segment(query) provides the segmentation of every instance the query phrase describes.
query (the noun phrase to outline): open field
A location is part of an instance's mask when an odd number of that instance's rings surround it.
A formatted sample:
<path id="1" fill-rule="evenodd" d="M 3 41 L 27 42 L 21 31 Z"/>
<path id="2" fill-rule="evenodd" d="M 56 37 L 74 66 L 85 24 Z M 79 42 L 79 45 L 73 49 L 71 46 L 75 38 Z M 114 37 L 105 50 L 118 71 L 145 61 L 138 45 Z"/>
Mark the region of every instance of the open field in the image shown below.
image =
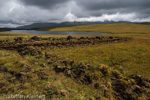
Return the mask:
<path id="1" fill-rule="evenodd" d="M 105 33 L 120 34 L 122 33 L 123 34 L 148 34 L 150 33 L 150 24 L 135 24 L 123 23 L 120 23 L 116 24 L 103 24 L 87 25 L 71 26 L 66 27 L 62 27 L 46 28 L 40 29 L 38 30 L 47 31 L 73 31 L 86 32 L 90 32 Z"/>
<path id="2" fill-rule="evenodd" d="M 150 68 L 150 46 L 150 34 L 119 34 L 99 36 L 74 36 L 70 37 L 63 35 L 36 35 L 39 37 L 32 37 L 35 36 L 30 34 L 8 33 L 0 33 L 0 40 L 1 41 L 0 48 L 0 92 L 0 97 L 4 100 L 3 95 L 8 94 L 18 94 L 23 95 L 32 94 L 37 95 L 42 94 L 46 95 L 47 100 L 51 99 L 54 100 L 58 99 L 67 100 L 65 99 L 74 100 L 124 100 L 128 99 L 139 100 L 149 99 L 150 95 L 150 81 L 146 78 L 149 78 Z M 136 91 L 133 89 L 137 89 Z"/>

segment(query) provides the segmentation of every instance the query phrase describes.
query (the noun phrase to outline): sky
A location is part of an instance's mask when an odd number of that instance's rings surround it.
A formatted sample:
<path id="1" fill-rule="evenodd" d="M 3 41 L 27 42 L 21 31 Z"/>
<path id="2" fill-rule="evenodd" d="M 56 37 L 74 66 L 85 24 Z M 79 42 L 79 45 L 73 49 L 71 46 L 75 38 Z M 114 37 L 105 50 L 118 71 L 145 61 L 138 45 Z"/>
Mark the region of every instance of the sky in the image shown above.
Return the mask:
<path id="1" fill-rule="evenodd" d="M 121 21 L 142 22 L 150 22 L 150 0 L 0 0 L 0 27 L 16 27 L 21 25 L 25 25 L 35 23 L 55 22 L 74 21 L 103 21 L 107 20 L 112 21 Z"/>

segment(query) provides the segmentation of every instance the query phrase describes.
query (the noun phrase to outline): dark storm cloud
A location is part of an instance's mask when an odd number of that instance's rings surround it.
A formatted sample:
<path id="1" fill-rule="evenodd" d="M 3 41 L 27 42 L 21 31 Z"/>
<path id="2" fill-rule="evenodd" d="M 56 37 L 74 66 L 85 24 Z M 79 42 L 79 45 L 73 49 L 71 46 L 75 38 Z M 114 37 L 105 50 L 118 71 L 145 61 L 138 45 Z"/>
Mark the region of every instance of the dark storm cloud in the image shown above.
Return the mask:
<path id="1" fill-rule="evenodd" d="M 79 5 L 86 8 L 88 10 L 93 10 L 108 9 L 112 9 L 127 8 L 135 8 L 135 7 L 139 8 L 143 7 L 141 8 L 145 8 L 149 7 L 150 3 L 150 0 L 94 0 L 96 1 L 88 0 L 76 0 L 78 4 Z"/>
<path id="2" fill-rule="evenodd" d="M 54 7 L 54 9 L 57 5 L 64 4 L 69 1 L 71 0 L 19 0 L 26 5 L 32 6 L 36 6 L 44 8 L 49 8 L 47 9 L 52 8 Z"/>
<path id="3" fill-rule="evenodd" d="M 75 20 L 80 21 L 102 21 L 106 20 L 121 21 L 150 21 L 150 0 L 0 0 L 0 28 L 2 24 L 3 25 L 6 25 L 8 22 L 8 26 L 14 26 L 17 22 L 17 25 L 22 24 L 29 24 L 39 22 L 52 22 L 73 21 Z"/>
<path id="4" fill-rule="evenodd" d="M 106 14 L 111 14 L 119 12 L 122 13 L 133 13 L 131 12 L 136 13 L 140 15 L 141 13 L 143 17 L 146 16 L 144 17 L 150 16 L 150 0 L 94 0 L 96 1 L 88 0 L 76 0 L 78 6 L 80 6 L 86 13 L 86 10 L 89 14 L 90 15 L 95 16 L 99 16 L 105 13 Z"/>

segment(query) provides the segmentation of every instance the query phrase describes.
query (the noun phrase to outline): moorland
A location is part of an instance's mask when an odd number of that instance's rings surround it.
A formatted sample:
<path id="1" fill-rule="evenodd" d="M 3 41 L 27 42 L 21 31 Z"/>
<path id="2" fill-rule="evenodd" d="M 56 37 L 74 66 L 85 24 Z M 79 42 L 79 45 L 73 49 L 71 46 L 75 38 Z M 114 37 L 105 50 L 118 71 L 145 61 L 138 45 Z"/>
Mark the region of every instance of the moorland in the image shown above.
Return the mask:
<path id="1" fill-rule="evenodd" d="M 37 95 L 45 95 L 47 100 L 51 99 L 54 100 L 120 100 L 146 100 L 150 99 L 150 62 L 149 64 L 150 58 L 150 24 L 134 24 L 120 23 L 118 24 L 111 24 L 89 25 L 73 26 L 63 27 L 47 28 L 39 29 L 37 30 L 54 31 L 72 31 L 91 32 L 112 33 L 108 35 L 75 35 L 71 36 L 63 35 L 42 35 L 14 33 L 0 33 L 0 98 L 8 100 L 3 95 L 10 94 L 15 94 L 26 95 L 30 94 Z"/>

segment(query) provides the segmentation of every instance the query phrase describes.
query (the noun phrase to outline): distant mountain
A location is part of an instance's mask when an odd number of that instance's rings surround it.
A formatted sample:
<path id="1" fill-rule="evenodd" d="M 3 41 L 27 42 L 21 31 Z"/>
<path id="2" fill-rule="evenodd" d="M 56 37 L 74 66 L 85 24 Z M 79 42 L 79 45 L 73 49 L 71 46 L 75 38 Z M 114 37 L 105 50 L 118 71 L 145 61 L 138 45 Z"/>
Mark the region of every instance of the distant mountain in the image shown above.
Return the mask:
<path id="1" fill-rule="evenodd" d="M 10 28 L 0 28 L 0 32 L 7 31 L 13 30 Z"/>
<path id="2" fill-rule="evenodd" d="M 34 23 L 30 25 L 28 25 L 17 27 L 17 29 L 36 29 L 40 28 L 53 27 L 69 26 L 80 25 L 84 25 L 97 24 L 103 24 L 116 23 L 130 23 L 132 22 L 122 21 L 117 22 L 111 21 L 106 21 L 102 22 L 69 22 L 55 23 Z"/>
<path id="3" fill-rule="evenodd" d="M 148 24 L 149 26 L 150 22 L 142 22 L 138 24 Z"/>

